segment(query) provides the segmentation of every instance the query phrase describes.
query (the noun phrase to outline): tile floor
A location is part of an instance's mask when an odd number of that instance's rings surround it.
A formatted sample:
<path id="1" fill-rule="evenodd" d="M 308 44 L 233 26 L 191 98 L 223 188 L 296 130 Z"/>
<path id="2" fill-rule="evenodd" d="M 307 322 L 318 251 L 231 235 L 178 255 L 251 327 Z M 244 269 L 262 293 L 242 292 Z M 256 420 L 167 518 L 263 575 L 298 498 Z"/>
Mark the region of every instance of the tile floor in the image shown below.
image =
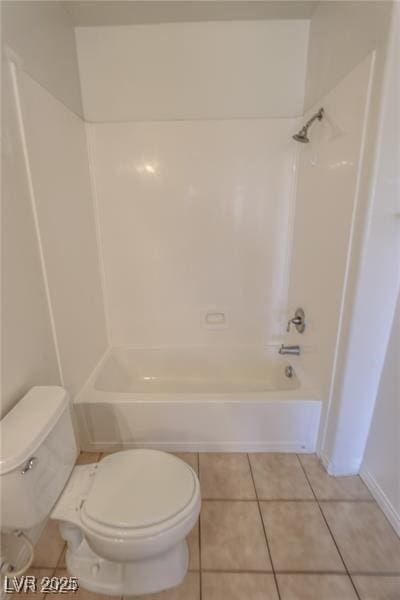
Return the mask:
<path id="1" fill-rule="evenodd" d="M 266 454 L 178 454 L 199 473 L 203 499 L 200 523 L 189 536 L 190 569 L 182 585 L 173 590 L 140 598 L 151 600 L 400 600 L 400 541 L 359 477 L 330 478 L 314 455 Z M 32 573 L 38 575 L 65 575 L 65 548 L 55 523 L 49 522 L 37 546 Z M 101 600 L 107 597 L 80 590 L 75 594 L 62 594 L 66 600 Z M 77 463 L 95 462 L 101 458 L 100 454 L 81 453 Z"/>

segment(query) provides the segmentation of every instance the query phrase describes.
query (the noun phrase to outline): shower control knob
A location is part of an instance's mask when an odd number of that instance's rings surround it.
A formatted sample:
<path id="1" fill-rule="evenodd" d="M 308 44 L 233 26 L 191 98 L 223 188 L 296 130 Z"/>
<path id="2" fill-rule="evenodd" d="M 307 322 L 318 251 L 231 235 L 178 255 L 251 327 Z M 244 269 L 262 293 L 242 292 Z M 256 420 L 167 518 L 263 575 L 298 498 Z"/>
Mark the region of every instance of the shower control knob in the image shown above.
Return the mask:
<path id="1" fill-rule="evenodd" d="M 301 308 L 297 308 L 294 317 L 288 321 L 287 328 L 287 332 L 290 332 L 291 325 L 294 324 L 298 333 L 303 333 L 305 330 L 306 325 L 305 322 L 305 314 L 303 309 Z"/>
<path id="2" fill-rule="evenodd" d="M 32 456 L 27 462 L 21 471 L 22 476 L 34 468 L 35 464 L 36 466 L 37 458 L 34 456 Z"/>

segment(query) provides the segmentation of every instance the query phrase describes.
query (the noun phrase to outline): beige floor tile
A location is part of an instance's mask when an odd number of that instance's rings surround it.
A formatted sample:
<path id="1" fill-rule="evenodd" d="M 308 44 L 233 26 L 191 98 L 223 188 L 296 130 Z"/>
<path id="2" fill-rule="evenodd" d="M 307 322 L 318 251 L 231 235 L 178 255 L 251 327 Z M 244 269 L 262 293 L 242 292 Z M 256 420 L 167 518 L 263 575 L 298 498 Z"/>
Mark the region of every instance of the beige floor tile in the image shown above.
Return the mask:
<path id="1" fill-rule="evenodd" d="M 200 570 L 200 561 L 199 538 L 199 523 L 197 523 L 190 533 L 187 539 L 189 550 L 190 559 L 189 562 L 189 570 Z"/>
<path id="2" fill-rule="evenodd" d="M 353 576 L 353 581 L 359 594 L 361 600 L 400 600 L 400 576 Z"/>
<path id="3" fill-rule="evenodd" d="M 322 502 L 321 506 L 346 565 L 351 573 L 400 573 L 400 539 L 391 527 L 382 512 L 376 504 L 371 502 Z"/>
<path id="4" fill-rule="evenodd" d="M 220 572 L 221 573 L 202 572 L 202 600 L 279 600 L 274 578 L 273 574 L 255 573 L 228 573 Z"/>
<path id="5" fill-rule="evenodd" d="M 299 460 L 295 454 L 260 454 L 249 454 L 258 497 L 260 499 L 268 500 L 291 499 L 313 499 L 314 496 L 305 476 Z"/>
<path id="6" fill-rule="evenodd" d="M 332 538 L 316 502 L 261 502 L 260 504 L 274 567 L 278 571 L 339 572 L 345 570 Z"/>
<path id="7" fill-rule="evenodd" d="M 101 453 L 97 452 L 86 452 L 84 451 L 79 454 L 76 464 L 79 465 L 88 464 L 97 462 L 100 458 Z"/>
<path id="8" fill-rule="evenodd" d="M 203 498 L 214 499 L 256 499 L 255 489 L 253 483 L 248 459 L 246 454 L 226 453 L 204 453 L 199 455 L 200 473 L 200 483 Z"/>
<path id="9" fill-rule="evenodd" d="M 351 582 L 350 578 L 346 575 L 293 574 L 278 574 L 277 577 L 281 600 L 357 600 L 357 595 Z"/>
<path id="10" fill-rule="evenodd" d="M 130 600 L 200 600 L 200 573 L 189 572 L 186 576 L 182 584 L 169 590 L 155 594 L 148 594 L 141 596 L 134 596 L 130 597 Z"/>
<path id="11" fill-rule="evenodd" d="M 359 476 L 334 477 L 329 475 L 319 460 L 315 455 L 299 455 L 299 458 L 304 468 L 316 496 L 320 500 L 372 500 L 372 497 L 367 488 Z"/>
<path id="12" fill-rule="evenodd" d="M 14 592 L 20 597 L 26 600 L 37 600 L 41 599 L 45 594 L 41 593 L 42 585 L 46 585 L 46 581 L 43 581 L 43 578 L 51 577 L 53 573 L 53 569 L 30 568 L 27 572 L 24 573 L 24 577 L 31 576 L 35 578 L 35 583 L 34 583 L 36 591 L 30 591 Z M 11 574 L 10 576 L 7 588 L 8 587 L 13 585 L 12 576 Z M 22 578 L 18 578 L 20 583 Z"/>
<path id="13" fill-rule="evenodd" d="M 65 547 L 65 543 L 60 534 L 59 529 L 58 522 L 54 520 L 49 519 L 44 529 L 38 542 L 35 546 L 34 560 L 32 566 L 45 568 L 50 567 L 55 568 Z"/>
<path id="14" fill-rule="evenodd" d="M 45 598 L 49 600 L 116 600 L 118 597 L 105 594 L 100 594 L 89 591 L 80 586 L 76 592 L 61 593 L 54 593 L 46 594 Z M 55 573 L 55 577 L 70 577 L 70 574 L 64 569 L 57 569 Z"/>
<path id="15" fill-rule="evenodd" d="M 222 570 L 271 571 L 271 567 L 261 520 L 256 502 L 226 501 L 203 501 L 200 529 L 201 533 L 201 561 L 203 569 Z"/>
<path id="16" fill-rule="evenodd" d="M 198 455 L 195 453 L 176 453 L 174 452 L 173 454 L 181 459 L 190 465 L 197 474 L 198 474 Z"/>

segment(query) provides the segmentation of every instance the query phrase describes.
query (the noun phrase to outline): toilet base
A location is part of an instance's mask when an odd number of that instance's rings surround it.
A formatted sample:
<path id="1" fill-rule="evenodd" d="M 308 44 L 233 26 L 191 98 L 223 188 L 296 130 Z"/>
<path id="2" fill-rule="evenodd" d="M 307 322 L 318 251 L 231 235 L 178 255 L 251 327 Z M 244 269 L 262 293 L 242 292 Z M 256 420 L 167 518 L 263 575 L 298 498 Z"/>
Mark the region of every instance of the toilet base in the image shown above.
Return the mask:
<path id="1" fill-rule="evenodd" d="M 179 585 L 183 580 L 188 569 L 189 555 L 187 543 L 185 539 L 164 553 L 147 559 L 130 563 L 116 563 L 102 558 L 92 551 L 84 539 L 76 550 L 67 549 L 66 558 L 67 569 L 71 575 L 78 578 L 79 586 L 93 592 L 115 596 L 128 595 L 138 595 L 159 592 Z"/>

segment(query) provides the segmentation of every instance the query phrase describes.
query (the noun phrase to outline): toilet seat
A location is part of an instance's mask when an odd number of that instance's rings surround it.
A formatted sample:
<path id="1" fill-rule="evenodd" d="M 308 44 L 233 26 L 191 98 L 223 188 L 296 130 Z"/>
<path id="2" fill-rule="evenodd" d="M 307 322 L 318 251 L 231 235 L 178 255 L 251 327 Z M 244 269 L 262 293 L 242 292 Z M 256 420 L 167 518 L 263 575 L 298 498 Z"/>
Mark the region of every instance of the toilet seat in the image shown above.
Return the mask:
<path id="1" fill-rule="evenodd" d="M 196 510 L 200 500 L 197 477 L 189 465 L 173 455 L 153 450 L 127 450 L 107 456 L 96 465 L 96 472 L 93 483 L 85 501 L 80 508 L 80 520 L 86 531 L 102 538 L 130 540 L 132 541 L 155 536 L 174 528 L 185 521 Z"/>
<path id="2" fill-rule="evenodd" d="M 196 474 L 191 467 L 179 458 L 161 451 L 143 450 L 130 450 L 116 453 L 105 458 L 98 463 L 76 466 L 65 488 L 51 514 L 52 518 L 59 521 L 63 538 L 69 542 L 65 560 L 69 571 L 81 581 L 83 587 L 92 591 L 119 596 L 152 593 L 178 585 L 183 579 L 188 569 L 189 553 L 186 538 L 198 520 L 201 506 L 200 485 Z"/>

